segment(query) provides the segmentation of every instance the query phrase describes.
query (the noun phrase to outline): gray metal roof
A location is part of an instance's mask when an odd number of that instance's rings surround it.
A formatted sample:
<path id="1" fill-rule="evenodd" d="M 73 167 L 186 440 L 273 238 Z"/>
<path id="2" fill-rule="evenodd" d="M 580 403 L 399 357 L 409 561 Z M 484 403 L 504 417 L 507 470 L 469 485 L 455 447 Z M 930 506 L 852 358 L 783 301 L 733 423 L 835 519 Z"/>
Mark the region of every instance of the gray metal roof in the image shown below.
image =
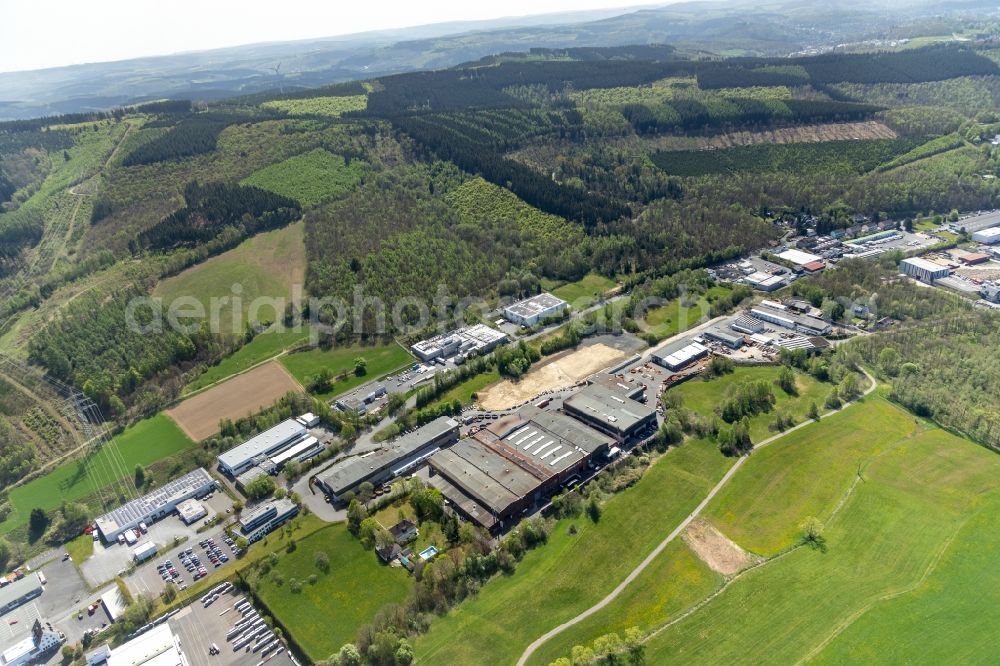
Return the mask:
<path id="1" fill-rule="evenodd" d="M 275 426 L 255 436 L 243 443 L 219 455 L 218 459 L 220 463 L 229 468 L 236 468 L 261 455 L 270 455 L 296 438 L 306 434 L 306 428 L 293 418 L 282 422 Z"/>
<path id="2" fill-rule="evenodd" d="M 534 492 L 541 484 L 540 480 L 478 441 L 465 439 L 446 450 L 438 451 L 431 459 L 431 464 L 464 492 L 489 509 L 502 514 L 508 507 Z"/>
<path id="3" fill-rule="evenodd" d="M 33 573 L 29 573 L 19 580 L 0 588 L 0 609 L 14 603 L 26 596 L 32 594 L 41 590 L 42 586 L 37 576 Z"/>
<path id="4" fill-rule="evenodd" d="M 385 447 L 365 456 L 347 458 L 336 463 L 324 471 L 317 475 L 317 479 L 337 495 L 344 493 L 371 477 L 392 466 L 403 461 L 428 446 L 433 442 L 453 430 L 457 433 L 458 423 L 449 417 L 440 417 L 427 424 L 388 443 Z"/>
<path id="5" fill-rule="evenodd" d="M 610 425 L 623 434 L 642 422 L 656 414 L 651 408 L 629 399 L 618 396 L 598 385 L 592 385 L 582 389 L 564 401 L 564 407 L 569 407 L 590 418 Z"/>
<path id="6" fill-rule="evenodd" d="M 529 318 L 541 315 L 549 311 L 565 306 L 566 302 L 551 294 L 544 292 L 505 307 L 505 312 L 511 313 L 524 318 Z"/>

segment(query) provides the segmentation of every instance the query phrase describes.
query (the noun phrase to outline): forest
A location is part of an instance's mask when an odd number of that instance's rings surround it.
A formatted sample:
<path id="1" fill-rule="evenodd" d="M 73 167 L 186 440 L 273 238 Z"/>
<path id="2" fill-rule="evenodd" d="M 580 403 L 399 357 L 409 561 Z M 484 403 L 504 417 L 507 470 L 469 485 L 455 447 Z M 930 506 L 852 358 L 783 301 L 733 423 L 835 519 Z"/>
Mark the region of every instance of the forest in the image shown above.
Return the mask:
<path id="1" fill-rule="evenodd" d="M 297 219 L 301 212 L 296 200 L 257 187 L 236 185 L 217 182 L 203 184 L 193 181 L 184 188 L 185 206 L 171 214 L 156 225 L 139 236 L 138 247 L 153 249 L 163 249 L 181 246 L 192 246 L 207 242 L 217 237 L 228 227 L 238 228 L 241 237 L 284 226 Z"/>
<path id="2" fill-rule="evenodd" d="M 166 133 L 138 146 L 124 157 L 122 162 L 123 166 L 131 166 L 147 164 L 168 160 L 174 160 L 189 156 L 212 152 L 216 147 L 219 134 L 227 127 L 234 124 L 252 122 L 269 117 L 265 115 L 258 117 L 218 112 L 187 114 L 178 107 L 159 120 L 147 124 L 146 128 L 169 125 L 170 129 Z M 173 120 L 176 113 L 182 114 L 180 120 Z"/>
<path id="3" fill-rule="evenodd" d="M 1000 317 L 995 310 L 974 308 L 968 300 L 940 289 L 930 289 L 896 277 L 897 271 L 891 256 L 880 263 L 859 261 L 845 262 L 836 269 L 797 283 L 792 289 L 804 296 L 842 299 L 845 304 L 860 303 L 869 306 L 877 316 L 895 318 L 900 322 L 884 331 L 855 338 L 849 345 L 890 384 L 890 397 L 918 415 L 928 417 L 988 446 L 1000 449 L 1000 422 L 994 398 L 1000 388 Z"/>

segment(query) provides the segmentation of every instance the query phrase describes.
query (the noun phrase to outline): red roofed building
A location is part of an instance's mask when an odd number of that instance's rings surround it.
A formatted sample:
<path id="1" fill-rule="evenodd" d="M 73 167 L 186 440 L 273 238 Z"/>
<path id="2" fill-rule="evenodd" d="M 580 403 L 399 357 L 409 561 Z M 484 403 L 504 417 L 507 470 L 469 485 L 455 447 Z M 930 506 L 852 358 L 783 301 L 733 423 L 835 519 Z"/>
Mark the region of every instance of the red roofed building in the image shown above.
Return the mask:
<path id="1" fill-rule="evenodd" d="M 968 265 L 974 265 L 983 263 L 990 260 L 990 256 L 982 253 L 970 252 L 958 255 L 958 260 Z"/>
<path id="2" fill-rule="evenodd" d="M 820 261 L 812 261 L 807 263 L 806 263 L 801 266 L 804 271 L 811 273 L 822 271 L 826 266 L 824 262 Z"/>

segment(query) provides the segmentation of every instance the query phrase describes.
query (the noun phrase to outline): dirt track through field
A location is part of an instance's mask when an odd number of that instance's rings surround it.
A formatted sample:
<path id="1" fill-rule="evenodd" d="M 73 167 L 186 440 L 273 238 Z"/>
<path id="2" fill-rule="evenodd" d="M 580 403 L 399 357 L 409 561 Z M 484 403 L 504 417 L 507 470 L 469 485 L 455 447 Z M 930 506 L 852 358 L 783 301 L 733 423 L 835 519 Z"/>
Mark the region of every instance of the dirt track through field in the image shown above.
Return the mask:
<path id="1" fill-rule="evenodd" d="M 301 391 L 302 387 L 285 369 L 279 362 L 271 361 L 223 382 L 212 388 L 183 401 L 166 412 L 192 440 L 199 441 L 218 432 L 220 419 L 234 420 L 254 413 L 270 405 L 290 391 Z"/>
<path id="2" fill-rule="evenodd" d="M 625 357 L 626 353 L 603 344 L 596 344 L 585 347 L 538 367 L 532 369 L 517 382 L 506 380 L 499 382 L 483 392 L 479 403 L 482 408 L 488 410 L 501 410 L 508 409 L 532 399 L 546 391 L 570 387 L 598 371 Z"/>

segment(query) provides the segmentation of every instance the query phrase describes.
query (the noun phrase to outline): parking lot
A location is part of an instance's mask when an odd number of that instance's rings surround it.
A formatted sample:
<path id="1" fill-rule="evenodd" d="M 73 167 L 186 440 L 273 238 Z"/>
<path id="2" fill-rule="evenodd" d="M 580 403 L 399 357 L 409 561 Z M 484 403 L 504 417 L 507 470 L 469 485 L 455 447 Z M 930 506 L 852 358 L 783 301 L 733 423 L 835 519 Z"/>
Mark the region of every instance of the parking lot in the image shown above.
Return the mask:
<path id="1" fill-rule="evenodd" d="M 232 564 L 236 559 L 236 549 L 226 541 L 225 531 L 221 528 L 212 532 L 199 535 L 175 548 L 162 551 L 139 567 L 135 574 L 125 579 L 131 591 L 157 595 L 168 585 L 174 585 L 180 590 L 184 590 L 199 580 L 216 571 Z"/>
<path id="2" fill-rule="evenodd" d="M 248 625 L 254 623 L 252 607 L 245 615 L 233 606 L 245 599 L 237 590 L 229 590 L 221 595 L 210 605 L 206 606 L 196 600 L 169 619 L 169 624 L 179 637 L 190 666 L 252 666 L 263 660 L 277 666 L 292 666 L 293 662 L 289 657 L 285 646 L 275 647 L 277 643 L 270 644 L 273 651 L 261 658 L 267 650 L 259 648 L 257 652 L 252 651 L 256 647 L 264 645 L 270 640 L 266 631 L 237 651 L 233 647 L 238 644 L 236 640 L 227 640 L 227 635 L 237 623 L 249 619 Z M 219 649 L 219 653 L 215 655 L 208 654 L 214 643 Z"/>

